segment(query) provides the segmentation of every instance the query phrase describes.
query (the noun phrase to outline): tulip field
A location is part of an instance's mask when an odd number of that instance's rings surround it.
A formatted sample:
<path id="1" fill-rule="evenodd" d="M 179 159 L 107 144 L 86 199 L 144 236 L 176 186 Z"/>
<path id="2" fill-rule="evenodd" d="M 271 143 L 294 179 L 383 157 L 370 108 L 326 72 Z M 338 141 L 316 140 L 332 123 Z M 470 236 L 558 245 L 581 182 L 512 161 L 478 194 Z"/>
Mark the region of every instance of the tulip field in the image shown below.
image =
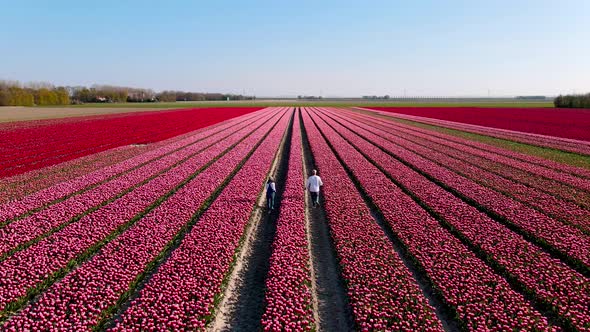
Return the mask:
<path id="1" fill-rule="evenodd" d="M 434 109 L 367 109 L 287 106 L 260 108 L 221 108 L 144 112 L 0 124 L 0 331 L 194 331 L 239 330 L 240 322 L 230 319 L 218 327 L 220 311 L 231 313 L 232 299 L 252 290 L 240 285 L 240 269 L 259 263 L 249 255 L 258 235 L 270 244 L 259 290 L 263 304 L 248 324 L 262 331 L 329 331 L 330 321 L 344 316 L 349 330 L 368 331 L 590 331 L 590 170 L 419 127 L 399 118 L 583 155 L 590 154 L 590 114 L 576 111 L 571 120 L 551 115 L 542 118 L 532 110 L 485 110 L 479 119 L 472 110 Z M 315 168 L 323 181 L 319 207 L 312 207 L 305 191 L 305 180 Z M 277 178 L 277 209 L 269 212 L 262 204 L 268 177 Z M 330 249 L 320 250 L 312 245 L 311 224 L 326 225 Z M 318 276 L 326 259 L 338 266 L 332 283 Z M 320 310 L 320 303 L 329 302 L 330 291 L 345 299 L 343 306 Z M 273 222 L 272 233 L 257 233 L 254 228 Z"/>
<path id="2" fill-rule="evenodd" d="M 534 145 L 586 155 L 590 155 L 590 117 L 587 110 L 579 109 L 528 109 L 459 107 L 455 108 L 433 108 L 423 107 L 405 108 L 373 107 L 372 110 L 377 110 L 389 115 L 400 118 L 453 129 Z"/>

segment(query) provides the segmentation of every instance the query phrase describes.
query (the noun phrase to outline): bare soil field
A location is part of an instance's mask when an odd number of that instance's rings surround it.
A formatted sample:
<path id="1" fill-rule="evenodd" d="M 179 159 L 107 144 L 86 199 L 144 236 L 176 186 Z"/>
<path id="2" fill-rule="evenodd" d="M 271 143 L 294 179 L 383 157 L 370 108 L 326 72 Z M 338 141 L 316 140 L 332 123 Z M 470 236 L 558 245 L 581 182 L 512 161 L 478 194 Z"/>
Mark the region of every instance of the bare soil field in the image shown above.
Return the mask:
<path id="1" fill-rule="evenodd" d="M 91 108 L 78 108 L 65 106 L 52 108 L 44 107 L 19 107 L 7 106 L 5 107 L 0 107 L 0 122 L 6 122 L 23 121 L 60 118 L 76 117 L 92 115 L 111 114 L 133 112 L 140 112 L 161 110 L 158 108 L 114 108 L 101 107 Z"/>

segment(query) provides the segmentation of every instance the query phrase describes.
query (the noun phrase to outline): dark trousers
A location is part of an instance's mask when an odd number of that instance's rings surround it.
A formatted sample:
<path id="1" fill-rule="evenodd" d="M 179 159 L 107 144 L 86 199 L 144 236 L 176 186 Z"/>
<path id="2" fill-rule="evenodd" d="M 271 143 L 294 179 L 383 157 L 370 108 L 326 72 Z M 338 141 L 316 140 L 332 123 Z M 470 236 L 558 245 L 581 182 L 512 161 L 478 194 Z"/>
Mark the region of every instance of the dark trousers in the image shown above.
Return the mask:
<path id="1" fill-rule="evenodd" d="M 267 197 L 266 195 L 267 201 L 267 208 L 270 209 L 274 209 L 275 193 L 276 192 L 274 192 L 267 193 Z"/>
<path id="2" fill-rule="evenodd" d="M 310 192 L 310 194 L 312 202 L 314 205 L 319 204 L 319 192 Z"/>

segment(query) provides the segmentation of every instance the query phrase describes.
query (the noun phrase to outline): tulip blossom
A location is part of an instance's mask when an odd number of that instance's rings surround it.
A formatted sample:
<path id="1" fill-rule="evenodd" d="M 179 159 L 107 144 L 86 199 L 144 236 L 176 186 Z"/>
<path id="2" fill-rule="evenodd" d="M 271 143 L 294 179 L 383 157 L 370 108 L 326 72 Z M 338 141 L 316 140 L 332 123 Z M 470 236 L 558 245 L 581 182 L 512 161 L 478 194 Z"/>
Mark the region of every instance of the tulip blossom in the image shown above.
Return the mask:
<path id="1" fill-rule="evenodd" d="M 2 309 L 8 304 L 25 295 L 27 291 L 67 265 L 76 262 L 77 257 L 121 227 L 130 223 L 158 200 L 192 176 L 213 159 L 217 157 L 234 144 L 239 143 L 222 157 L 227 163 L 217 161 L 198 175 L 198 180 L 214 176 L 220 183 L 247 152 L 249 148 L 262 137 L 266 128 L 260 127 L 270 121 L 268 117 L 258 120 L 259 129 L 252 132 L 252 128 L 244 128 L 222 142 L 215 145 L 127 194 L 93 212 L 24 250 L 16 253 L 0 263 L 0 275 L 6 276 L 0 282 L 0 308 Z M 204 180 L 202 193 L 209 193 L 217 188 Z M 270 118 L 276 118 L 277 114 L 270 114 Z"/>
<path id="2" fill-rule="evenodd" d="M 590 125 L 587 114 L 584 110 L 566 109 L 536 109 L 451 107 L 447 108 L 393 108 L 371 107 L 371 108 L 389 116 L 475 133 L 535 145 L 584 154 L 590 154 L 589 133 L 588 129 Z"/>
<path id="3" fill-rule="evenodd" d="M 340 124 L 326 117 L 322 117 L 343 136 L 379 165 L 393 178 L 412 192 L 472 244 L 486 253 L 488 257 L 504 268 L 509 276 L 518 280 L 530 293 L 534 293 L 539 300 L 556 309 L 556 313 L 578 329 L 590 328 L 590 309 L 587 305 L 590 301 L 590 280 L 561 262 L 496 221 L 451 194 L 384 152 L 372 143 L 383 139 L 347 122 Z M 367 141 L 354 134 L 366 135 Z M 382 209 L 387 209 L 388 205 L 384 204 Z"/>
<path id="4" fill-rule="evenodd" d="M 442 331 L 442 326 L 411 273 L 396 252 L 390 241 L 373 218 L 370 211 L 348 176 L 314 125 L 310 116 L 305 110 L 302 115 L 314 158 L 318 168 L 323 175 L 326 214 L 343 276 L 347 285 L 349 299 L 357 326 L 362 330 L 412 330 L 423 329 L 435 331 Z"/>
<path id="5" fill-rule="evenodd" d="M 20 123 L 16 126 L 4 125 L 0 131 L 0 148 L 3 152 L 0 158 L 0 177 L 10 176 L 56 164 L 94 153 L 125 145 L 155 142 L 176 136 L 238 116 L 252 112 L 260 108 L 217 108 L 213 109 L 168 110 L 156 112 L 140 112 L 71 118 L 60 120 L 39 120 Z"/>
<path id="6" fill-rule="evenodd" d="M 138 297 L 132 301 L 129 307 L 116 322 L 116 326 L 111 330 L 120 331 L 151 326 L 158 330 L 201 330 L 209 322 L 215 303 L 215 298 L 220 296 L 223 281 L 229 271 L 235 254 L 238 249 L 258 197 L 263 187 L 276 152 L 287 128 L 293 111 L 289 111 L 287 115 L 283 116 L 276 125 L 272 126 L 269 134 L 214 201 L 203 214 L 192 229 L 187 233 L 179 247 L 175 249 L 140 292 Z"/>
<path id="7" fill-rule="evenodd" d="M 299 112 L 295 113 L 288 163 L 289 167 L 282 197 L 275 238 L 272 247 L 272 252 L 266 286 L 265 300 L 266 306 L 262 319 L 262 326 L 264 331 L 283 331 L 287 329 L 293 331 L 311 331 L 314 327 L 314 323 L 311 292 L 311 279 L 309 265 L 310 261 L 305 221 L 305 196 L 302 187 L 304 182 L 300 124 L 299 123 Z"/>
<path id="8" fill-rule="evenodd" d="M 522 295 L 512 290 L 507 281 L 498 275 L 448 231 L 444 228 L 419 205 L 392 182 L 332 128 L 333 121 L 325 122 L 316 110 L 313 116 L 319 130 L 325 135 L 337 154 L 346 157 L 346 163 L 384 217 L 388 225 L 424 269 L 436 289 L 442 293 L 446 303 L 456 310 L 459 320 L 470 330 L 487 329 L 510 330 L 528 329 L 551 330 L 548 320 L 528 303 Z"/>

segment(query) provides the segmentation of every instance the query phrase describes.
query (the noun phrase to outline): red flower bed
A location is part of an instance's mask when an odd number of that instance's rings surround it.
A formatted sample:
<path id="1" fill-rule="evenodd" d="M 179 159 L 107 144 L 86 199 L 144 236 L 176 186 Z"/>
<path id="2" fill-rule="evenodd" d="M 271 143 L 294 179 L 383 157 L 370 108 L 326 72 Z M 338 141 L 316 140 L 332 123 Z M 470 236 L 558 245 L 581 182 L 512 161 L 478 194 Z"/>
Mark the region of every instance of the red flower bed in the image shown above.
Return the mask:
<path id="1" fill-rule="evenodd" d="M 457 122 L 538 134 L 590 141 L 590 111 L 577 109 L 524 108 L 489 108 L 467 107 L 371 107 L 371 109 L 395 113 L 426 117 Z"/>
<path id="2" fill-rule="evenodd" d="M 182 134 L 238 116 L 252 112 L 260 108 L 204 108 L 202 109 L 172 110 L 166 111 L 133 113 L 96 117 L 85 117 L 76 119 L 31 121 L 27 124 L 7 125 L 0 127 L 0 149 L 4 152 L 0 156 L 0 178 L 14 175 L 41 168 L 120 146 L 135 144 L 145 144 L 159 141 Z"/>

